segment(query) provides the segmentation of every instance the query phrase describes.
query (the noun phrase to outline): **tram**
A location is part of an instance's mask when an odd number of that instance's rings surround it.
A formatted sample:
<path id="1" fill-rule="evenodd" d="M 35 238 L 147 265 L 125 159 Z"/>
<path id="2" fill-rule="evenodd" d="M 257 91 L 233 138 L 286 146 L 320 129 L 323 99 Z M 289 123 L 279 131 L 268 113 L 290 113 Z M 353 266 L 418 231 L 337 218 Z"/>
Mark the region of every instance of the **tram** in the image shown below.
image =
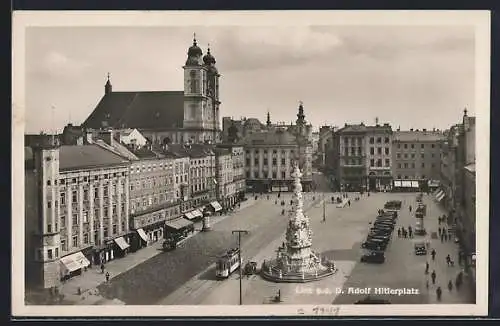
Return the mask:
<path id="1" fill-rule="evenodd" d="M 234 248 L 229 250 L 223 255 L 218 257 L 216 263 L 216 277 L 220 279 L 224 279 L 229 277 L 232 273 L 240 267 L 239 254 L 240 253 L 238 248 Z"/>

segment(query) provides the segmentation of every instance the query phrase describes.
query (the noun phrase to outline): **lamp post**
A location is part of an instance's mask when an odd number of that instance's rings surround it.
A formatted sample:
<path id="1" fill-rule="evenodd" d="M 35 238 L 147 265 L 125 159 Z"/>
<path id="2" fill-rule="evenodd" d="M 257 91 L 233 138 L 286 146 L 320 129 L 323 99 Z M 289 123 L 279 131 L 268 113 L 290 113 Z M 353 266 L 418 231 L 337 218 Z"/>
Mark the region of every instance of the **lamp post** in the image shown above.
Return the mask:
<path id="1" fill-rule="evenodd" d="M 248 231 L 244 230 L 233 230 L 232 233 L 233 234 L 237 233 L 238 235 L 238 247 L 239 251 L 238 255 L 239 263 L 239 305 L 242 305 L 242 269 L 241 250 L 241 234 L 248 234 Z"/>

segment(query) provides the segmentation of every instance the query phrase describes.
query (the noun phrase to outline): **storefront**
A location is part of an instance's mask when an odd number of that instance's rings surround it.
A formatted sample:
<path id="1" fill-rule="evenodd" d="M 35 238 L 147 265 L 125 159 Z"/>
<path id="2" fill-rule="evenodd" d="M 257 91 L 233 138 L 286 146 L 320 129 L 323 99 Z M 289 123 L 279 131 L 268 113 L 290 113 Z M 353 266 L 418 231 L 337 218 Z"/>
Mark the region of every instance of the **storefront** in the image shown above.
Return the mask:
<path id="1" fill-rule="evenodd" d="M 213 201 L 207 206 L 214 214 L 218 214 L 218 215 L 222 214 L 222 207 L 218 201 Z"/>
<path id="2" fill-rule="evenodd" d="M 393 191 L 398 192 L 419 192 L 421 191 L 420 182 L 419 180 L 394 180 L 393 183 Z"/>
<path id="3" fill-rule="evenodd" d="M 60 279 L 65 280 L 77 275 L 80 275 L 84 269 L 90 266 L 90 261 L 85 257 L 81 251 L 65 256 L 60 259 L 61 266 L 60 273 Z"/>

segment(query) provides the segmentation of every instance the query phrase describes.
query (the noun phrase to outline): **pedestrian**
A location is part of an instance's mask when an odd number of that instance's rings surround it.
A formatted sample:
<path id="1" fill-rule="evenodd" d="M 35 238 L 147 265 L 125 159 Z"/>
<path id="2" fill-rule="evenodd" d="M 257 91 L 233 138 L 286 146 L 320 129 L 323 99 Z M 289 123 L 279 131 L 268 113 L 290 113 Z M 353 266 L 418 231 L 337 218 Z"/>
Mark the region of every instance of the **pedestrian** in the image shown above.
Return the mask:
<path id="1" fill-rule="evenodd" d="M 398 232 L 398 238 L 401 238 L 401 228 L 398 228 L 397 234 Z"/>
<path id="2" fill-rule="evenodd" d="M 440 239 L 442 244 L 444 241 L 444 234 L 442 233 Z"/>
<path id="3" fill-rule="evenodd" d="M 426 279 L 426 288 L 429 289 L 429 281 L 430 280 Z"/>
<path id="4" fill-rule="evenodd" d="M 102 264 L 101 262 L 101 270 L 104 275 L 104 273 L 105 267 L 103 262 Z"/>
<path id="5" fill-rule="evenodd" d="M 348 201 L 348 205 L 350 208 L 351 204 L 350 200 L 348 200 Z"/>
<path id="6" fill-rule="evenodd" d="M 463 256 L 462 251 L 459 251 L 458 255 L 458 259 L 459 265 L 463 265 L 462 264 L 463 260 L 462 262 Z"/>
<path id="7" fill-rule="evenodd" d="M 105 278 L 106 276 L 106 282 L 109 282 L 110 275 L 109 272 L 106 272 Z"/>
<path id="8" fill-rule="evenodd" d="M 451 241 L 452 239 L 452 235 L 449 231 L 448 236 L 448 241 Z"/>
<path id="9" fill-rule="evenodd" d="M 448 285 L 449 292 L 450 291 L 452 291 L 453 287 L 453 285 L 451 280 L 449 280 Z"/>
<path id="10" fill-rule="evenodd" d="M 429 272 L 429 264 L 430 263 L 426 262 L 425 274 L 428 274 Z"/>
<path id="11" fill-rule="evenodd" d="M 434 269 L 432 273 L 431 272 L 431 277 L 433 285 L 435 284 L 436 278 L 436 273 Z"/>
<path id="12" fill-rule="evenodd" d="M 439 226 L 438 231 L 439 236 L 441 236 L 442 232 L 441 226 L 440 228 Z"/>
<path id="13" fill-rule="evenodd" d="M 457 290 L 458 291 L 461 286 L 461 281 L 458 277 L 458 274 L 455 280 L 455 286 Z"/>
<path id="14" fill-rule="evenodd" d="M 408 234 L 406 229 L 403 228 L 403 236 L 406 240 Z"/>
<path id="15" fill-rule="evenodd" d="M 433 262 L 435 259 L 436 253 L 435 249 L 432 249 L 431 254 Z"/>
<path id="16" fill-rule="evenodd" d="M 450 266 L 451 260 L 451 258 L 449 254 L 446 256 L 446 262 L 448 266 Z"/>
<path id="17" fill-rule="evenodd" d="M 275 202 L 275 206 L 277 204 L 277 200 L 275 200 L 274 204 Z"/>
<path id="18" fill-rule="evenodd" d="M 408 228 L 409 237 L 412 238 L 412 235 L 413 231 L 410 225 Z"/>
<path id="19" fill-rule="evenodd" d="M 412 211 L 412 206 L 410 204 L 409 209 L 410 214 Z"/>
<path id="20" fill-rule="evenodd" d="M 438 287 L 436 290 L 436 294 L 438 302 L 439 301 L 441 301 L 441 297 L 442 293 L 441 287 Z"/>

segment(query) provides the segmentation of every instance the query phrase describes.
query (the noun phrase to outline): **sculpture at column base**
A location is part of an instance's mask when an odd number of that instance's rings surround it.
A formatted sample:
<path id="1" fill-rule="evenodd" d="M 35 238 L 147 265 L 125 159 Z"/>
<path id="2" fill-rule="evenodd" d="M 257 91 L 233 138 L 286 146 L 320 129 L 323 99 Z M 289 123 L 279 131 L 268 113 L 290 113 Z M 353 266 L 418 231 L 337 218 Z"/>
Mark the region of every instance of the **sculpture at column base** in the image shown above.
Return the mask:
<path id="1" fill-rule="evenodd" d="M 267 261 L 266 260 L 265 267 L 261 269 L 261 275 L 264 279 L 275 282 L 301 283 L 319 280 L 334 274 L 336 270 L 332 261 L 322 261 L 319 255 L 315 253 L 311 250 L 312 240 L 312 231 L 310 230 L 309 219 L 303 212 L 303 203 L 301 179 L 302 175 L 298 166 L 299 165 L 295 165 L 293 174 L 295 187 L 293 197 L 293 206 L 289 218 L 286 234 L 286 244 L 276 259 Z"/>

